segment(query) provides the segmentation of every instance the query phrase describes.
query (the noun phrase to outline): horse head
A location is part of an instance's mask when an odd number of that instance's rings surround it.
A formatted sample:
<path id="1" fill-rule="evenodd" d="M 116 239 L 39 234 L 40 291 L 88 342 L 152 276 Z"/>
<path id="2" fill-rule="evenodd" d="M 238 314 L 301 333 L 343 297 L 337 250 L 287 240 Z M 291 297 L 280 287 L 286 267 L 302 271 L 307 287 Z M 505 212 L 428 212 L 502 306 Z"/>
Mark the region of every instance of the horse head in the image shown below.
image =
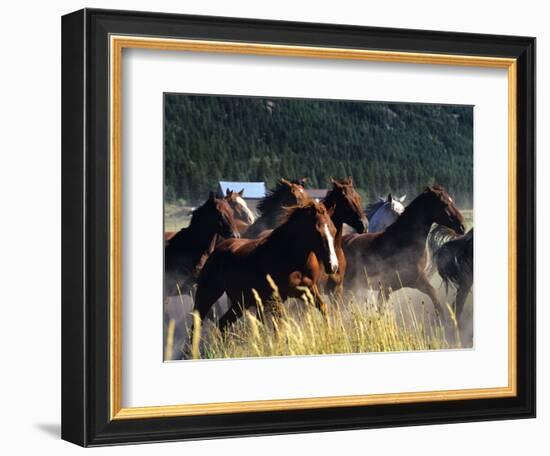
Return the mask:
<path id="1" fill-rule="evenodd" d="M 295 179 L 291 180 L 290 182 L 294 184 L 298 185 L 305 189 L 305 187 L 307 183 L 307 177 L 301 177 L 303 178 Z"/>
<path id="2" fill-rule="evenodd" d="M 309 200 L 309 196 L 304 189 L 306 179 L 304 178 L 294 181 L 290 181 L 281 177 L 274 192 L 279 194 L 280 200 L 283 206 L 299 205 Z"/>
<path id="3" fill-rule="evenodd" d="M 237 228 L 235 222 L 233 209 L 230 206 L 226 199 L 216 197 L 215 193 L 211 191 L 208 200 L 200 207 L 193 212 L 193 219 L 199 219 L 204 224 L 205 230 L 210 228 L 213 229 L 214 233 L 226 238 L 239 238 L 240 236 Z"/>
<path id="4" fill-rule="evenodd" d="M 392 212 L 396 213 L 397 215 L 401 215 L 404 211 L 405 208 L 403 204 L 406 198 L 406 194 L 401 196 L 400 198 L 394 197 L 391 193 L 389 194 L 388 195 L 387 202 Z"/>
<path id="5" fill-rule="evenodd" d="M 378 197 L 378 201 L 372 203 L 367 206 L 366 211 L 369 221 L 369 232 L 377 232 L 384 231 L 389 226 L 393 224 L 405 210 L 403 203 L 406 199 L 406 195 L 404 195 L 399 198 L 394 197 L 390 192 L 386 198 Z"/>
<path id="6" fill-rule="evenodd" d="M 334 207 L 334 214 L 332 218 L 335 224 L 345 223 L 352 227 L 359 233 L 365 232 L 368 228 L 368 221 L 362 206 L 361 197 L 354 188 L 352 178 L 350 177 L 340 181 L 331 179 L 333 187 L 329 192 L 324 201 L 326 208 Z"/>
<path id="7" fill-rule="evenodd" d="M 430 211 L 433 222 L 447 227 L 459 234 L 465 234 L 464 218 L 460 211 L 455 205 L 453 200 L 444 188 L 437 185 L 432 186 L 426 187 L 423 194 L 427 202 L 428 207 Z"/>
<path id="8" fill-rule="evenodd" d="M 336 273 L 339 268 L 339 263 L 335 247 L 334 241 L 336 234 L 336 229 L 331 219 L 334 207 L 328 210 L 322 203 L 317 203 L 312 200 L 310 200 L 303 205 L 287 208 L 287 221 L 285 224 L 293 235 L 298 238 L 298 241 L 301 246 L 311 250 L 317 257 L 323 265 L 328 273 Z"/>
<path id="9" fill-rule="evenodd" d="M 251 225 L 256 220 L 254 215 L 243 198 L 244 190 L 243 188 L 239 193 L 229 189 L 226 189 L 226 194 L 225 199 L 233 210 L 237 218 L 245 222 L 246 224 Z"/>

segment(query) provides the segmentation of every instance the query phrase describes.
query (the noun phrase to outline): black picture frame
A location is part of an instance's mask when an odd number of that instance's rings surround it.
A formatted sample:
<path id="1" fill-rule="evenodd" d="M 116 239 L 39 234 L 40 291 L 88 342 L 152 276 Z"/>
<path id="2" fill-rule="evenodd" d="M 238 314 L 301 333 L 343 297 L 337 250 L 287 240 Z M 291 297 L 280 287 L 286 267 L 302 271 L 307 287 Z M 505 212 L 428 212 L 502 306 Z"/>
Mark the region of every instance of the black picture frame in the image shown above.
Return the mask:
<path id="1" fill-rule="evenodd" d="M 535 39 L 528 37 L 487 35 L 229 18 L 89 9 L 85 9 L 64 16 L 62 20 L 62 438 L 82 446 L 238 436 L 327 431 L 535 417 L 535 89 Z M 112 34 L 149 36 L 359 49 L 517 58 L 517 218 L 521 221 L 517 227 L 517 393 L 515 397 L 342 407 L 296 410 L 117 420 L 110 420 L 109 283 L 109 38 Z"/>

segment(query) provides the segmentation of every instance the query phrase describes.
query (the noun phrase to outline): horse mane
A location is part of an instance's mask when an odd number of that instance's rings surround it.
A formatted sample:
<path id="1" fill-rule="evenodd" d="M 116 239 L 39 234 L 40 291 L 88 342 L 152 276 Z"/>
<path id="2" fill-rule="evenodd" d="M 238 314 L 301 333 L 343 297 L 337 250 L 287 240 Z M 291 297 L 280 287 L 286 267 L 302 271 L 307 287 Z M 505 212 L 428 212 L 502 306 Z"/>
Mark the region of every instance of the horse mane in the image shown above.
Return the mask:
<path id="1" fill-rule="evenodd" d="M 193 225 L 194 221 L 196 225 L 198 220 L 202 217 L 208 208 L 208 205 L 211 204 L 211 200 L 207 199 L 204 203 L 192 211 L 191 216 L 191 218 L 189 226 Z M 220 198 L 215 197 L 218 199 Z"/>
<path id="2" fill-rule="evenodd" d="M 370 219 L 378 209 L 379 209 L 388 201 L 382 200 L 378 200 L 378 201 L 368 204 L 366 208 L 365 207 L 365 211 L 366 217 Z"/>
<path id="3" fill-rule="evenodd" d="M 424 191 L 415 198 L 412 201 L 405 209 L 401 217 L 408 213 L 410 214 L 415 207 L 415 206 L 419 204 L 424 200 L 429 197 L 430 194 L 435 194 L 439 197 L 446 195 L 450 200 L 450 196 L 445 188 L 436 184 L 431 186 L 427 186 Z"/>
<path id="4" fill-rule="evenodd" d="M 320 204 L 311 199 L 301 204 L 291 206 L 283 207 L 283 211 L 280 217 L 279 222 L 279 226 L 278 228 L 284 225 L 289 222 L 294 218 L 300 215 L 301 212 L 312 208 L 317 208 L 318 204 Z"/>
<path id="5" fill-rule="evenodd" d="M 190 243 L 195 247 L 199 247 L 198 242 L 198 236 L 205 240 L 209 233 L 200 227 L 203 219 L 204 221 L 204 216 L 209 209 L 209 206 L 213 204 L 211 199 L 209 198 L 204 203 L 194 210 L 193 209 L 190 222 L 187 227 L 183 227 L 170 238 L 167 248 L 171 248 L 178 249 L 182 248 Z M 208 238 L 208 242 L 210 242 L 210 238 Z M 217 200 L 221 199 L 216 197 Z"/>
<path id="6" fill-rule="evenodd" d="M 288 187 L 287 185 L 279 181 L 276 186 L 273 190 L 269 190 L 267 195 L 259 202 L 257 208 L 260 214 L 263 215 L 272 211 L 279 209 L 281 197 Z"/>
<path id="7" fill-rule="evenodd" d="M 322 201 L 324 203 L 326 207 L 328 207 L 327 204 L 332 204 L 332 202 L 331 200 L 335 194 L 337 187 L 336 188 L 336 183 L 334 183 L 333 187 L 327 191 L 326 195 L 325 196 Z M 344 183 L 342 182 L 337 182 L 341 185 Z"/>
<path id="8" fill-rule="evenodd" d="M 430 197 L 430 195 L 435 193 L 438 197 L 444 194 L 448 195 L 445 189 L 439 185 L 427 186 L 424 191 L 414 198 L 409 205 L 405 207 L 405 209 L 398 219 L 386 229 L 386 232 L 394 232 L 398 230 L 402 229 L 402 224 L 406 224 L 414 220 L 416 210 L 419 205 L 423 204 L 426 199 Z"/>
<path id="9" fill-rule="evenodd" d="M 430 190 L 435 192 L 438 193 L 443 193 L 443 192 L 447 193 L 445 188 L 442 186 L 438 184 L 434 184 L 434 185 L 429 186 L 425 189 L 428 190 Z"/>
<path id="10" fill-rule="evenodd" d="M 327 192 L 323 200 L 324 201 L 325 201 L 329 200 L 339 187 L 341 188 L 354 185 L 350 179 L 336 180 L 332 179 L 333 186 Z"/>

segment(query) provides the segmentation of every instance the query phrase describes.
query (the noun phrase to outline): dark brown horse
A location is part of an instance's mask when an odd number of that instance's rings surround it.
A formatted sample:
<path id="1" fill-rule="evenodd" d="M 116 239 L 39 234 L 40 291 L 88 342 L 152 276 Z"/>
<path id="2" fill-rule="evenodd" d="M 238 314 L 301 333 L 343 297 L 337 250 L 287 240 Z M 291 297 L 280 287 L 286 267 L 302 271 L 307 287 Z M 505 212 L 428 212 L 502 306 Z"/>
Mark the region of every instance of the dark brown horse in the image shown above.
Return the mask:
<path id="1" fill-rule="evenodd" d="M 199 277 L 195 301 L 195 308 L 203 320 L 215 302 L 225 292 L 232 304 L 231 309 L 218 321 L 221 329 L 233 322 L 242 315 L 242 309 L 255 308 L 257 304 L 252 289 L 256 290 L 262 302 L 267 304 L 274 293 L 267 279 L 269 274 L 277 286 L 279 294 L 282 300 L 292 297 L 300 297 L 305 293 L 297 287 L 307 287 L 311 292 L 319 309 L 326 310 L 318 289 L 318 281 L 322 267 L 334 274 L 338 269 L 338 259 L 335 252 L 334 241 L 336 230 L 330 218 L 331 213 L 323 205 L 310 200 L 303 205 L 288 208 L 286 217 L 282 224 L 269 233 L 258 239 L 231 239 L 221 242 L 208 259 Z"/>
<path id="2" fill-rule="evenodd" d="M 165 297 L 177 295 L 179 286 L 180 292 L 187 293 L 196 279 L 208 256 L 214 249 L 218 236 L 229 238 L 239 236 L 233 217 L 233 211 L 225 199 L 217 197 L 211 192 L 208 200 L 193 212 L 189 227 L 182 229 L 169 239 L 165 248 Z"/>
<path id="3" fill-rule="evenodd" d="M 238 192 L 226 189 L 226 193 L 225 198 L 234 212 L 234 217 L 237 228 L 240 234 L 244 234 L 255 221 L 256 217 L 250 209 L 243 198 L 244 193 L 244 189 Z"/>
<path id="4" fill-rule="evenodd" d="M 178 232 L 172 231 L 165 231 L 164 234 L 165 246 L 169 245 L 168 244 L 168 241 Z"/>
<path id="5" fill-rule="evenodd" d="M 433 223 L 437 223 L 448 227 L 460 234 L 464 233 L 463 217 L 446 191 L 440 186 L 426 187 L 426 190 L 414 199 L 399 218 L 383 232 L 346 235 L 343 240 L 348 266 L 348 271 L 345 278 L 346 286 L 355 286 L 366 283 L 367 278 L 375 289 L 380 288 L 380 298 L 387 297 L 391 291 L 404 287 L 415 288 L 429 296 L 436 310 L 440 315 L 444 315 L 434 289 L 430 283 L 425 272 L 427 259 L 426 240 Z"/>
<path id="6" fill-rule="evenodd" d="M 361 197 L 354 188 L 352 178 L 350 177 L 346 180 L 337 181 L 332 179 L 332 188 L 327 194 L 322 203 L 332 214 L 331 218 L 336 228 L 335 244 L 335 248 L 339 264 L 339 268 L 337 273 L 328 274 L 323 270 L 320 281 L 323 286 L 326 286 L 327 291 L 334 293 L 338 296 L 342 296 L 344 277 L 346 270 L 346 258 L 342 247 L 343 225 L 346 224 L 355 229 L 357 233 L 364 233 L 368 228 L 368 221 L 365 215 L 362 204 Z"/>
<path id="7" fill-rule="evenodd" d="M 280 179 L 275 189 L 271 190 L 266 197 L 261 200 L 258 206 L 258 211 L 260 212 L 260 216 L 248 229 L 242 236 L 251 239 L 256 237 L 266 230 L 272 229 L 278 226 L 285 212 L 285 207 L 289 207 L 299 205 L 307 201 L 309 197 L 303 186 L 304 180 L 294 181 L 289 181 L 285 179 Z"/>
<path id="8" fill-rule="evenodd" d="M 466 299 L 473 285 L 473 251 L 474 245 L 473 228 L 464 235 L 458 235 L 452 231 L 445 227 L 436 227 L 430 234 L 428 245 L 432 253 L 432 264 L 437 270 L 442 279 L 448 295 L 449 283 L 456 289 L 455 306 L 455 311 L 457 319 L 459 320 L 463 310 Z"/>

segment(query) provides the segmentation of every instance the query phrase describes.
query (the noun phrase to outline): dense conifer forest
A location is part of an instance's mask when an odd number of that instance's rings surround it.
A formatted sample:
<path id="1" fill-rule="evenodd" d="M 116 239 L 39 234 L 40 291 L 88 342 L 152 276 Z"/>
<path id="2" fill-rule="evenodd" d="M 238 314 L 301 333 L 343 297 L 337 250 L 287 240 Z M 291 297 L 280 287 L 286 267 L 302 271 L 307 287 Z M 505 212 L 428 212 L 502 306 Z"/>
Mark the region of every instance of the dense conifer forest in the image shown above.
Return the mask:
<path id="1" fill-rule="evenodd" d="M 209 190 L 216 190 L 218 180 L 265 181 L 270 188 L 279 177 L 294 178 L 307 177 L 310 188 L 327 188 L 331 177 L 340 178 L 351 176 L 364 198 L 372 199 L 390 192 L 407 193 L 411 199 L 428 184 L 437 183 L 445 186 L 462 207 L 472 207 L 473 187 L 473 108 L 469 106 L 284 99 L 166 94 L 165 99 L 165 196 L 167 201 L 183 199 L 190 204 L 196 204 L 205 198 Z"/>

